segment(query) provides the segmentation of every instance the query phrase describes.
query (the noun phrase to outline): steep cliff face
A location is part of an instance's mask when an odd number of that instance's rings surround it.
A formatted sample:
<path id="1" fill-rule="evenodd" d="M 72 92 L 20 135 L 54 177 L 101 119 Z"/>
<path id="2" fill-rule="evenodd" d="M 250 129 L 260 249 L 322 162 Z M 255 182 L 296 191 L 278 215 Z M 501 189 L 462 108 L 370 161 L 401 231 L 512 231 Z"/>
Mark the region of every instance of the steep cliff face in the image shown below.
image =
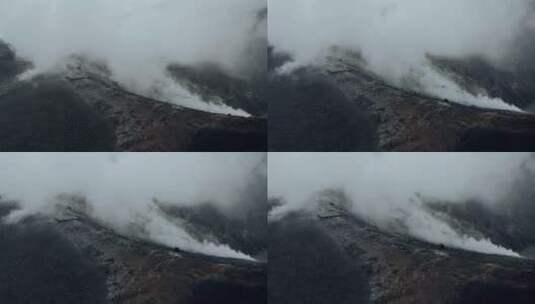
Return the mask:
<path id="1" fill-rule="evenodd" d="M 131 93 L 112 80 L 106 68 L 87 61 L 80 57 L 74 57 L 65 70 L 54 74 L 41 75 L 30 80 L 20 80 L 15 77 L 27 68 L 27 64 L 22 61 L 4 44 L 0 44 L 0 105 L 1 146 L 4 151 L 24 150 L 29 151 L 152 151 L 264 151 L 266 146 L 266 119 L 258 117 L 238 117 L 195 110 L 151 99 Z M 224 104 L 226 99 L 233 99 L 237 93 L 247 96 L 246 92 L 238 91 L 249 89 L 242 86 L 236 87 L 233 94 L 223 94 L 218 87 L 227 88 L 226 78 L 222 77 L 214 83 L 206 83 L 204 78 L 192 78 L 192 82 L 199 81 L 199 86 L 216 86 L 210 88 Z M 239 106 L 246 107 L 241 98 Z M 229 100 L 229 104 L 235 105 Z"/>
<path id="2" fill-rule="evenodd" d="M 273 95 L 270 99 L 270 150 L 280 150 L 325 151 L 329 150 L 356 151 L 515 151 L 532 150 L 535 136 L 535 116 L 529 113 L 521 113 L 472 107 L 430 97 L 392 86 L 366 69 L 358 55 L 350 52 L 339 51 L 334 53 L 320 66 L 302 68 L 287 75 L 272 74 Z M 495 71 L 491 73 L 483 72 L 484 68 L 480 67 L 461 74 L 466 79 L 465 86 L 489 88 L 493 96 L 516 100 L 515 104 L 527 106 L 532 85 L 525 81 L 520 84 L 513 76 Z M 280 54 L 271 54 L 272 70 L 289 58 Z M 518 86 L 517 90 L 510 91 L 512 86 Z M 456 65 L 450 63 L 449 68 L 453 69 Z M 479 77 L 482 72 L 486 77 Z M 293 141 L 299 144 L 292 146 Z"/>
<path id="3" fill-rule="evenodd" d="M 320 202 L 315 214 L 293 214 L 270 224 L 270 262 L 268 268 L 268 297 L 271 303 L 460 303 L 530 303 L 535 295 L 535 264 L 532 260 L 474 253 L 427 243 L 402 235 L 383 231 L 357 218 L 346 210 L 335 198 Z"/>
<path id="4" fill-rule="evenodd" d="M 177 248 L 168 248 L 137 239 L 122 236 L 79 213 L 66 212 L 52 217 L 34 217 L 28 218 L 17 224 L 0 224 L 0 239 L 5 246 L 1 253 L 2 274 L 0 276 L 0 302 L 5 303 L 169 303 L 261 303 L 266 303 L 266 277 L 265 266 L 261 263 L 219 258 L 184 252 Z M 7 215 L 15 207 L 2 204 L 2 216 Z"/>

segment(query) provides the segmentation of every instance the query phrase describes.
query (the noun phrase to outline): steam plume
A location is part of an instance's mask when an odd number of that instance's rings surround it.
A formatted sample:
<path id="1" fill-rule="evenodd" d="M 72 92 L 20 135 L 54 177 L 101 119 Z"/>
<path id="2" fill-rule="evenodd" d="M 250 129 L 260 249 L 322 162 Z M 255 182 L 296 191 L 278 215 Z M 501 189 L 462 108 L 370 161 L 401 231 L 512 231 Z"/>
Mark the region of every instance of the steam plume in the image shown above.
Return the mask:
<path id="1" fill-rule="evenodd" d="M 422 198 L 426 196 L 449 202 L 462 202 L 468 199 L 476 198 L 489 206 L 496 206 L 504 202 L 504 193 L 511 189 L 514 176 L 518 176 L 523 163 L 529 158 L 529 154 L 515 153 L 502 154 L 482 153 L 467 154 L 459 153 L 413 153 L 409 154 L 399 153 L 376 154 L 372 153 L 343 154 L 331 153 L 279 153 L 269 156 L 268 194 L 272 198 L 281 198 L 287 203 L 271 211 L 270 217 L 273 221 L 292 211 L 313 208 L 314 197 L 317 193 L 326 189 L 341 189 L 348 195 L 352 202 L 351 210 L 360 217 L 385 229 L 393 229 L 433 243 L 441 243 L 450 246 L 480 252 L 518 256 L 515 252 L 493 243 L 488 239 L 462 234 L 451 227 L 448 222 L 434 216 L 426 210 Z"/>
<path id="2" fill-rule="evenodd" d="M 265 183 L 265 175 L 257 172 L 264 159 L 263 153 L 208 153 L 152 154 L 44 153 L 0 154 L 0 192 L 3 198 L 18 201 L 21 209 L 8 217 L 8 221 L 16 221 L 26 216 L 41 213 L 53 215 L 58 205 L 72 203 L 69 199 L 73 197 L 81 197 L 89 206 L 85 209 L 90 216 L 122 233 L 144 238 L 173 247 L 178 247 L 184 250 L 219 256 L 251 259 L 248 256 L 217 241 L 199 240 L 188 233 L 179 221 L 166 217 L 158 206 L 158 201 L 173 206 L 186 206 L 194 207 L 200 204 L 209 204 L 220 210 L 229 217 L 236 216 L 229 210 L 244 209 L 242 198 L 246 196 L 251 182 Z M 137 233 L 133 227 L 142 228 L 143 233 Z M 247 203 L 263 205 L 261 200 Z"/>
<path id="3" fill-rule="evenodd" d="M 172 63 L 192 65 L 208 62 L 218 64 L 228 73 L 245 77 L 251 70 L 264 63 L 256 61 L 244 61 L 257 55 L 247 53 L 263 34 L 261 27 L 257 25 L 257 14 L 266 4 L 259 0 L 230 0 L 226 1 L 208 0 L 195 1 L 191 0 L 170 1 L 166 0 L 136 0 L 116 1 L 22 0 L 18 1 L 0 0 L 0 39 L 12 44 L 19 55 L 33 61 L 35 68 L 31 75 L 56 69 L 60 66 L 64 66 L 66 58 L 73 54 L 84 55 L 92 60 L 104 61 L 112 71 L 114 79 L 132 91 L 171 102 L 210 111 L 242 115 L 248 115 L 244 112 L 221 105 L 211 105 L 201 102 L 200 98 L 191 94 L 166 75 L 166 66 Z M 150 96 L 157 92 L 158 96 Z"/>
<path id="4" fill-rule="evenodd" d="M 458 102 L 484 107 L 514 110 L 519 109 L 496 98 L 490 98 L 483 95 L 477 96 L 465 91 L 445 75 L 434 69 L 428 59 L 428 55 L 444 56 L 456 58 L 479 56 L 497 65 L 504 65 L 526 55 L 517 52 L 519 41 L 528 41 L 533 28 L 533 0 L 438 0 L 434 1 L 418 0 L 341 0 L 328 2 L 317 0 L 300 0 L 292 1 L 272 0 L 269 4 L 270 43 L 280 50 L 291 53 L 295 59 L 286 69 L 315 62 L 321 62 L 332 46 L 339 46 L 359 51 L 364 58 L 368 68 L 392 84 Z"/>

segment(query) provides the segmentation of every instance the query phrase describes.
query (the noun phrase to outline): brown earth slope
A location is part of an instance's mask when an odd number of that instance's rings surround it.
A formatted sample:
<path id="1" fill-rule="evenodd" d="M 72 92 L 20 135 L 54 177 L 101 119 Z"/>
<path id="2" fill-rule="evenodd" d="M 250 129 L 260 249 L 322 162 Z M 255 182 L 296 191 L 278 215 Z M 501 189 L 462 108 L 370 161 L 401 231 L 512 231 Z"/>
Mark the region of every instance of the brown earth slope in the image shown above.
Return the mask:
<path id="1" fill-rule="evenodd" d="M 364 68 L 358 55 L 345 52 L 333 52 L 325 64 L 318 67 L 308 67 L 300 69 L 288 75 L 272 75 L 270 96 L 269 149 L 273 151 L 487 151 L 530 151 L 535 149 L 535 115 L 528 113 L 521 113 L 472 107 L 430 97 L 391 86 L 381 79 Z M 517 96 L 509 93 L 508 97 Z"/>
<path id="2" fill-rule="evenodd" d="M 270 231 L 270 259 L 268 267 L 268 297 L 271 304 L 286 303 L 410 303 L 465 304 L 532 303 L 535 293 L 535 262 L 532 260 L 469 252 L 423 242 L 401 235 L 385 232 L 357 218 L 345 210 L 337 198 L 320 201 L 317 214 L 293 214 L 271 224 Z"/>
<path id="3" fill-rule="evenodd" d="M 0 150 L 5 151 L 266 151 L 266 118 L 253 117 L 249 118 L 203 112 L 143 97 L 129 92 L 110 79 L 108 70 L 96 64 L 91 64 L 80 58 L 74 58 L 66 70 L 54 75 L 43 75 L 28 81 L 19 81 L 14 77 L 26 68 L 7 45 L 0 43 Z"/>

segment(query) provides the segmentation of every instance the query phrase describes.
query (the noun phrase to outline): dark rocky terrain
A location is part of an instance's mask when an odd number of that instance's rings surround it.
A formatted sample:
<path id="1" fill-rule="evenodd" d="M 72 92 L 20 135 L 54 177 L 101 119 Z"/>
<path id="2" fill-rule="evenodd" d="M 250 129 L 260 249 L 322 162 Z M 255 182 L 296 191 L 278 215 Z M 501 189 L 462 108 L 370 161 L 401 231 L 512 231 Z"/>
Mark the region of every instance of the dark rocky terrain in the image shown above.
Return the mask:
<path id="1" fill-rule="evenodd" d="M 224 74 L 218 74 L 214 88 L 210 87 L 214 83 L 185 72 L 183 76 L 192 82 L 199 81 L 199 87 L 207 94 L 223 94 L 219 97 L 224 103 L 228 98 L 228 104 L 250 110 L 259 116 L 248 118 L 210 113 L 182 107 L 136 95 L 124 89 L 110 78 L 110 74 L 106 67 L 97 63 L 90 63 L 82 57 L 74 57 L 66 71 L 52 75 L 43 75 L 21 82 L 15 77 L 31 65 L 18 57 L 9 46 L 0 42 L 0 150 L 5 151 L 266 151 L 266 119 L 260 117 L 263 110 L 262 105 L 254 109 L 252 105 L 241 100 L 237 101 L 236 94 L 242 97 L 252 95 L 238 90 L 249 88 L 227 79 Z M 230 85 L 233 89 L 232 93 L 227 92 Z M 217 79 L 221 80 L 222 84 L 217 84 Z"/>
<path id="2" fill-rule="evenodd" d="M 336 50 L 322 66 L 301 68 L 285 76 L 272 72 L 292 57 L 270 51 L 269 67 L 271 71 L 270 91 L 269 150 L 274 151 L 532 151 L 535 147 L 535 114 L 471 107 L 393 87 L 366 69 L 360 56 L 354 53 Z M 457 73 L 455 80 L 463 82 L 463 86 L 472 91 L 477 87 L 487 90 L 492 97 L 500 97 L 529 111 L 534 99 L 533 82 L 534 77 L 526 78 L 530 72 L 514 73 L 499 70 L 477 60 L 458 61 L 435 58 L 436 66 L 449 73 Z"/>
<path id="3" fill-rule="evenodd" d="M 268 301 L 273 304 L 286 303 L 433 303 L 464 304 L 532 303 L 535 296 L 535 264 L 533 260 L 475 253 L 427 243 L 402 235 L 383 231 L 347 212 L 344 206 L 343 196 L 333 195 L 320 198 L 316 213 L 295 213 L 270 223 L 270 261 L 268 267 Z"/>
<path id="4" fill-rule="evenodd" d="M 260 263 L 205 256 L 165 247 L 135 238 L 122 236 L 84 215 L 69 208 L 53 217 L 41 216 L 28 217 L 16 224 L 0 223 L 0 240 L 2 247 L 0 254 L 0 303 L 164 303 L 248 303 L 266 303 L 266 267 Z M 0 217 L 4 217 L 17 207 L 13 204 L 3 203 L 0 207 Z"/>
<path id="5" fill-rule="evenodd" d="M 525 256 L 535 259 L 535 223 L 533 219 L 535 215 L 535 171 L 533 164 L 534 158 L 532 154 L 522 165 L 518 174 L 509 188 L 503 191 L 503 197 L 499 201 L 490 204 L 479 198 L 473 198 L 458 202 L 450 202 L 427 197 L 419 197 L 428 211 L 435 216 L 445 221 L 460 234 L 490 239 L 493 243 L 513 250 Z"/>
<path id="6" fill-rule="evenodd" d="M 177 81 L 185 86 L 190 91 L 200 96 L 207 102 L 213 102 L 222 99 L 224 103 L 235 108 L 244 110 L 248 113 L 258 116 L 265 116 L 267 113 L 267 103 L 260 97 L 260 89 L 262 85 L 262 80 L 258 75 L 258 79 L 248 79 L 230 75 L 215 65 L 205 64 L 197 67 L 178 65 L 180 64 L 171 64 L 168 68 L 168 73 Z"/>
<path id="7" fill-rule="evenodd" d="M 6 44 L 0 41 L 0 84 L 6 81 L 27 69 L 31 67 L 31 63 L 28 62 L 17 57 L 14 51 Z"/>
<path id="8" fill-rule="evenodd" d="M 216 204 L 200 203 L 193 206 L 180 206 L 159 202 L 155 204 L 159 209 L 161 214 L 170 220 L 179 219 L 187 232 L 198 239 L 204 241 L 204 240 L 221 242 L 260 261 L 267 261 L 267 244 L 268 234 L 267 211 L 268 206 L 266 202 L 267 192 L 266 176 L 262 172 L 256 171 L 249 181 L 245 191 L 241 193 L 239 201 L 228 208 L 216 208 Z M 260 166 L 266 166 L 266 159 Z"/>
<path id="9" fill-rule="evenodd" d="M 185 229 L 191 234 L 202 240 L 210 240 L 205 236 L 211 236 L 235 249 L 254 257 L 259 260 L 267 261 L 266 243 L 267 235 L 267 222 L 265 208 L 260 208 L 249 211 L 247 215 L 235 217 L 230 217 L 224 214 L 214 206 L 209 204 L 204 204 L 196 207 L 183 207 L 160 205 L 162 212 L 169 217 L 179 218 L 185 222 Z"/>
<path id="10" fill-rule="evenodd" d="M 476 94 L 482 89 L 491 97 L 497 97 L 501 98 L 506 102 L 517 106 L 522 109 L 532 110 L 535 102 L 535 71 L 529 68 L 515 68 L 511 70 L 507 70 L 498 68 L 481 58 L 475 57 L 468 58 L 464 60 L 433 56 L 429 56 L 429 60 L 438 68 L 442 70 L 452 77 L 456 82 L 470 92 Z"/>

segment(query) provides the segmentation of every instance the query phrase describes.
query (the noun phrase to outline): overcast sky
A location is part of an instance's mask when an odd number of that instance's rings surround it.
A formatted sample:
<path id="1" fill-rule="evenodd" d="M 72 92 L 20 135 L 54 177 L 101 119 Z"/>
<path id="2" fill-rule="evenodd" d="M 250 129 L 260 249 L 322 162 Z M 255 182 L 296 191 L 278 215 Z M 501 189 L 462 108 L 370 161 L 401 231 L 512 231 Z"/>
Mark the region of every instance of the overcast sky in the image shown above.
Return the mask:
<path id="1" fill-rule="evenodd" d="M 333 1 L 311 0 L 269 0 L 269 42 L 280 50 L 291 53 L 295 59 L 294 66 L 321 62 L 329 48 L 336 45 L 360 51 L 367 62 L 369 68 L 393 84 L 401 85 L 403 79 L 409 77 L 417 80 L 425 93 L 460 102 L 488 107 L 512 109 L 501 101 L 472 96 L 426 66 L 426 54 L 460 57 L 475 55 L 483 57 L 498 65 L 509 62 L 508 58 L 515 52 L 517 39 L 526 33 L 526 27 L 534 28 L 533 19 L 532 0 L 370 0 L 339 0 Z"/>

